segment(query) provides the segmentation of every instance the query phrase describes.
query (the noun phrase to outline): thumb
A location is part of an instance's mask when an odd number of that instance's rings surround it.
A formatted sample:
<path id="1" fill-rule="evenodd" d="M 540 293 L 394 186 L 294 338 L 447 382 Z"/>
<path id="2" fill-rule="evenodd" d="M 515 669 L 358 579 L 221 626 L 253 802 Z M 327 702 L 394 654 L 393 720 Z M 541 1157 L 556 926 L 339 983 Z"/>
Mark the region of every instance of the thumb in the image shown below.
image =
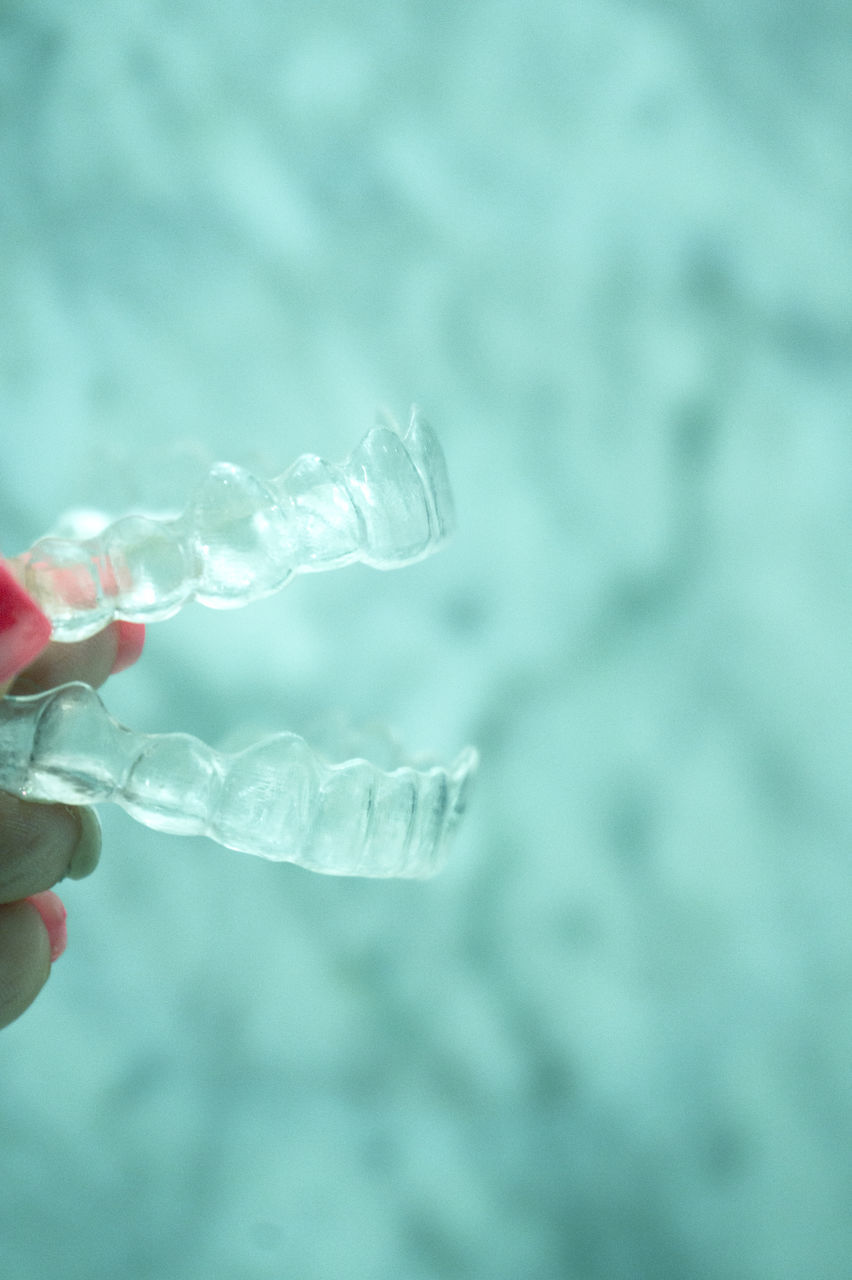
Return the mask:
<path id="1" fill-rule="evenodd" d="M 15 675 L 29 665 L 48 644 L 52 630 L 50 621 L 35 602 L 16 580 L 6 565 L 0 560 L 0 696 L 5 692 Z"/>

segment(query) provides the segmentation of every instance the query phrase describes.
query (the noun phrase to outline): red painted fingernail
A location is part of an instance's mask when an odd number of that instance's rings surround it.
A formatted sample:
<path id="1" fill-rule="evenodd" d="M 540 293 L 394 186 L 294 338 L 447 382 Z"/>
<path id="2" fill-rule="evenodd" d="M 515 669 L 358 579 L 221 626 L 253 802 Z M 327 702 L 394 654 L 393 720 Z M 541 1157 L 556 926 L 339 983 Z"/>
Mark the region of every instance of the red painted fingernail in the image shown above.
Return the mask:
<path id="1" fill-rule="evenodd" d="M 30 664 L 48 644 L 52 630 L 50 621 L 24 589 L 19 584 L 5 565 L 0 564 L 0 683 L 5 683 Z"/>
<path id="2" fill-rule="evenodd" d="M 145 628 L 144 624 L 125 621 L 119 621 L 114 624 L 117 640 L 117 649 L 115 661 L 111 670 L 111 674 L 116 674 L 133 665 L 141 655 L 145 641 Z"/>
<path id="3" fill-rule="evenodd" d="M 50 949 L 51 964 L 62 955 L 67 945 L 66 909 L 60 898 L 51 891 L 43 891 L 26 899 L 38 910 L 48 934 Z"/>

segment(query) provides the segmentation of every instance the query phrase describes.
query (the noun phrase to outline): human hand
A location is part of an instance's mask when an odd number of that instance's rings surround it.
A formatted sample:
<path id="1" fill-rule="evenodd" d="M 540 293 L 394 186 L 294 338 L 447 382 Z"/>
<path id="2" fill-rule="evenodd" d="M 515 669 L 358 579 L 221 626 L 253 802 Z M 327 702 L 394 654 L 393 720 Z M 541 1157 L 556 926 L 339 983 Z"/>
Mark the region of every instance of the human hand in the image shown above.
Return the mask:
<path id="1" fill-rule="evenodd" d="M 53 963 L 65 948 L 65 908 L 51 887 L 64 878 L 81 879 L 97 866 L 101 842 L 100 825 L 94 809 L 26 802 L 0 791 L 0 1028 L 7 1026 L 29 1007 L 47 980 Z M 144 626 L 123 622 L 114 623 L 90 638 L 75 645 L 49 643 L 50 623 L 0 561 L 0 698 L 8 692 L 18 695 L 35 693 L 72 680 L 82 680 L 96 687 L 137 660 L 144 642 Z"/>

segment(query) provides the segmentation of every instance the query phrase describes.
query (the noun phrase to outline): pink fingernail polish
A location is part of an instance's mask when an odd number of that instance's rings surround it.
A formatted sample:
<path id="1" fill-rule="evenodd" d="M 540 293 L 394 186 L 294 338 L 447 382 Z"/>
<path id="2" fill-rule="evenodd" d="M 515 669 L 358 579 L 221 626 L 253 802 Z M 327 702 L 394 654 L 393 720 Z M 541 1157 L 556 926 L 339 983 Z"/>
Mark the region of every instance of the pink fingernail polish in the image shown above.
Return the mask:
<path id="1" fill-rule="evenodd" d="M 145 641 L 145 624 L 131 622 L 122 620 L 114 624 L 117 638 L 117 649 L 115 661 L 111 670 L 110 674 L 116 674 L 133 665 L 141 655 Z"/>
<path id="2" fill-rule="evenodd" d="M 26 898 L 38 911 L 48 934 L 50 949 L 51 964 L 62 955 L 67 945 L 67 914 L 66 909 L 60 898 L 51 891 L 44 891 Z"/>
<path id="3" fill-rule="evenodd" d="M 0 684 L 9 681 L 20 671 L 29 665 L 48 644 L 52 630 L 50 621 L 12 575 L 6 566 L 0 563 Z"/>

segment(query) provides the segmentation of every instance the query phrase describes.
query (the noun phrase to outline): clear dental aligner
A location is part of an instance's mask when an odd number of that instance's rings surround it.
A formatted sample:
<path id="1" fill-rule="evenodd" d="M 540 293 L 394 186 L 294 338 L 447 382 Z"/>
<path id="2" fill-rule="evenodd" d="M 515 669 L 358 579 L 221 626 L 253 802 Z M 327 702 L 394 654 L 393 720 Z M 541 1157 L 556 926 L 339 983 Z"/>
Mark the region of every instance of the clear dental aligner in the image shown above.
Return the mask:
<path id="1" fill-rule="evenodd" d="M 123 727 L 110 716 L 96 692 L 88 684 L 70 683 L 45 693 L 0 701 L 0 787 L 25 799 L 83 805 L 113 800 L 144 824 L 166 833 L 207 835 L 222 845 L 277 861 L 290 861 L 321 873 L 378 877 L 427 877 L 443 862 L 449 836 L 463 814 L 478 753 L 467 747 L 449 768 L 416 769 L 405 764 L 386 773 L 362 758 L 330 765 L 294 733 L 280 733 L 233 755 L 222 754 L 187 734 L 144 735 Z"/>
<path id="2" fill-rule="evenodd" d="M 148 623 L 170 617 L 191 599 L 215 608 L 234 608 L 271 594 L 285 585 L 295 574 L 336 568 L 357 561 L 383 570 L 410 564 L 434 552 L 452 531 L 452 500 L 441 448 L 432 430 L 414 409 L 405 433 L 389 420 L 376 425 L 342 464 L 334 465 L 312 454 L 301 455 L 279 478 L 265 483 L 235 464 L 214 465 L 184 512 L 174 520 L 128 515 L 111 524 L 96 537 L 80 540 L 46 537 L 7 564 L 52 622 L 54 640 L 77 641 L 94 634 L 114 618 Z"/>

